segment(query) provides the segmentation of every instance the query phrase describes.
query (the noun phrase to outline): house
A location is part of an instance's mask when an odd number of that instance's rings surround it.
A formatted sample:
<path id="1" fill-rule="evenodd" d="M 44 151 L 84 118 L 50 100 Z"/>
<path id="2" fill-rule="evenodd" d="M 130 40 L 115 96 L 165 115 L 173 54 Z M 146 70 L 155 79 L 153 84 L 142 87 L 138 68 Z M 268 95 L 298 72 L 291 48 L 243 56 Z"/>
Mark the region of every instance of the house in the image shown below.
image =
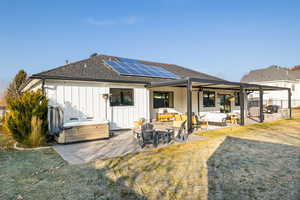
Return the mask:
<path id="1" fill-rule="evenodd" d="M 218 114 L 222 113 L 235 112 L 241 116 L 240 124 L 244 125 L 246 113 L 245 103 L 247 99 L 245 94 L 248 92 L 263 89 L 269 90 L 288 89 L 271 86 L 264 86 L 227 81 L 220 78 L 176 65 L 116 57 L 103 55 L 94 54 L 88 58 L 77 62 L 70 63 L 47 71 L 32 75 L 24 90 L 33 90 L 40 88 L 46 93 L 49 99 L 49 105 L 61 109 L 63 114 L 62 119 L 64 127 L 70 128 L 76 126 L 91 125 L 93 129 L 102 127 L 107 123 L 110 130 L 131 129 L 135 120 L 142 118 L 151 121 L 156 119 L 158 113 L 163 112 L 170 112 L 187 113 L 188 125 L 188 129 L 191 130 L 192 124 L 192 113 L 200 115 L 205 115 L 208 113 L 214 113 L 213 118 L 218 118 Z M 55 119 L 50 119 L 51 123 Z M 77 130 L 76 134 L 81 131 Z"/>
<path id="2" fill-rule="evenodd" d="M 286 87 L 291 89 L 291 96 L 292 94 L 291 101 L 292 107 L 300 107 L 300 69 L 296 67 L 292 69 L 280 67 L 275 65 L 269 67 L 261 69 L 253 70 L 244 75 L 241 79 L 241 82 L 256 84 L 282 87 Z M 264 94 L 264 98 L 265 104 L 270 104 L 277 105 L 281 107 L 287 107 L 288 101 L 287 90 L 279 90 L 277 91 L 266 91 Z M 249 98 L 258 98 L 258 94 L 257 92 L 250 95 Z"/>

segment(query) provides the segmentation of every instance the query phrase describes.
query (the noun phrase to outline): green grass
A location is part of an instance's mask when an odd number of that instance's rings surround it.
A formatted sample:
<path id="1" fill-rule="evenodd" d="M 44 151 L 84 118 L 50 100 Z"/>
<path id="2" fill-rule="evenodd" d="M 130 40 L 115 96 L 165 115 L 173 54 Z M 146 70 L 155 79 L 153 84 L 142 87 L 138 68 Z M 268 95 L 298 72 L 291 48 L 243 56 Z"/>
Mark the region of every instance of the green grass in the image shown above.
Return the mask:
<path id="1" fill-rule="evenodd" d="M 200 133 L 208 138 L 201 141 L 195 141 L 184 144 L 168 146 L 121 157 L 97 161 L 84 165 L 68 165 L 51 149 L 28 151 L 0 150 L 0 199 L 15 199 L 19 194 L 25 199 L 166 199 L 293 199 L 299 198 L 300 178 L 299 168 L 300 158 L 300 120 L 282 120 L 281 121 L 210 131 Z"/>

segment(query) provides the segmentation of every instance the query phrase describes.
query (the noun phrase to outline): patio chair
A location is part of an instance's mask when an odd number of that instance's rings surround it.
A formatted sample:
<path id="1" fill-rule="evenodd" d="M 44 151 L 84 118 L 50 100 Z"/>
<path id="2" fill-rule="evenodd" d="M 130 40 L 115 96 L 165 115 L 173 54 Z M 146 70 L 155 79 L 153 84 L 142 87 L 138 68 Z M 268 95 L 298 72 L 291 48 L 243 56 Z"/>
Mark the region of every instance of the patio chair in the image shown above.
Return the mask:
<path id="1" fill-rule="evenodd" d="M 161 144 L 160 143 L 166 144 L 171 142 L 172 136 L 172 129 L 167 128 L 166 131 L 158 131 L 156 132 L 157 136 L 157 143 Z"/>
<path id="2" fill-rule="evenodd" d="M 172 138 L 177 141 L 185 141 L 187 139 L 188 135 L 187 129 L 186 127 L 186 123 L 187 121 L 185 120 L 183 121 L 174 121 L 172 133 Z M 180 122 L 180 126 L 179 124 Z"/>
<path id="3" fill-rule="evenodd" d="M 193 129 L 199 130 L 198 129 L 200 128 L 201 129 L 205 127 L 207 131 L 208 127 L 208 121 L 207 121 L 204 119 L 199 118 L 197 115 L 194 115 L 192 118 L 192 123 Z"/>
<path id="4" fill-rule="evenodd" d="M 144 147 L 148 144 L 152 144 L 155 147 L 157 147 L 158 143 L 158 135 L 154 129 L 153 130 L 153 126 L 151 123 L 147 123 L 142 125 L 140 133 L 136 132 L 139 145 L 143 148 Z"/>

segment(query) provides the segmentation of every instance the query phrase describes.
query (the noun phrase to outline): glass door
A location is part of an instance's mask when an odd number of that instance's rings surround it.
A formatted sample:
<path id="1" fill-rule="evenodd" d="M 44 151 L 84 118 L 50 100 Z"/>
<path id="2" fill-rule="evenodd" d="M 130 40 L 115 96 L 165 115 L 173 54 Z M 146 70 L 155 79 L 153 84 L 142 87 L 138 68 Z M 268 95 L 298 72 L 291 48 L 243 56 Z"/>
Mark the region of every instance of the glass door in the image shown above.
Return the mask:
<path id="1" fill-rule="evenodd" d="M 231 102 L 229 100 L 230 95 L 228 94 L 222 94 L 218 95 L 220 96 L 220 112 L 223 113 L 227 113 L 231 112 Z"/>

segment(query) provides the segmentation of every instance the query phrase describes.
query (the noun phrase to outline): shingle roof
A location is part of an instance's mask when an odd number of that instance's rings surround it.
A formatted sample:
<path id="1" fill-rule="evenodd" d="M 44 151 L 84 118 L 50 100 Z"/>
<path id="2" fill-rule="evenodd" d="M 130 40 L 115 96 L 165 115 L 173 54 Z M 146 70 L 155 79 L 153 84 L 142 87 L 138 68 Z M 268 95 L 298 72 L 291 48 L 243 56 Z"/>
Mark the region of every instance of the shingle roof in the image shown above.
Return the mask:
<path id="1" fill-rule="evenodd" d="M 273 65 L 273 66 L 268 67 L 266 68 L 255 70 L 253 70 L 246 74 L 241 78 L 241 82 L 261 82 L 266 81 L 285 80 L 293 80 L 300 79 L 300 71 L 298 70 L 292 71 L 287 68 L 285 68 Z"/>
<path id="2" fill-rule="evenodd" d="M 86 80 L 84 79 L 93 80 L 113 81 L 132 82 L 139 82 L 144 83 L 164 81 L 170 79 L 156 78 L 148 77 L 132 76 L 128 76 L 120 75 L 105 65 L 104 62 L 106 60 L 116 60 L 118 57 L 103 55 L 96 55 L 86 59 L 65 65 L 46 71 L 36 74 L 32 75 L 32 78 L 42 77 L 45 78 L 61 79 L 80 80 Z M 183 78 L 190 77 L 206 79 L 213 80 L 222 80 L 222 79 L 203 73 L 176 65 L 172 64 L 166 64 L 154 62 L 139 60 L 141 62 L 149 65 L 161 67 Z"/>

